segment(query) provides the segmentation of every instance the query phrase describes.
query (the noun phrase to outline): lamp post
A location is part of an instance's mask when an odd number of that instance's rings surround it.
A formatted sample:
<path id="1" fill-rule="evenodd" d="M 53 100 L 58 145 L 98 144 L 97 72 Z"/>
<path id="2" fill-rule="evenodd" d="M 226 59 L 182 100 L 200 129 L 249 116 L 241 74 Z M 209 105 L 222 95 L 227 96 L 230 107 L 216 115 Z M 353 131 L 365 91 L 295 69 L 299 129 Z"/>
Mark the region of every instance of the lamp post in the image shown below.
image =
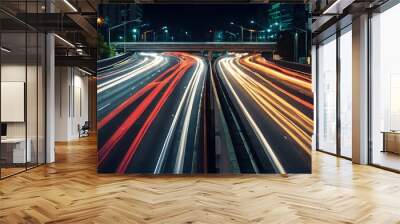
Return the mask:
<path id="1" fill-rule="evenodd" d="M 165 36 L 165 41 L 169 40 L 168 39 L 168 29 L 166 29 L 164 30 Z"/>
<path id="2" fill-rule="evenodd" d="M 135 43 L 137 40 L 137 33 L 138 31 L 135 27 L 132 31 Z"/>
<path id="3" fill-rule="evenodd" d="M 189 41 L 189 32 L 188 31 L 184 31 L 185 37 L 186 42 L 188 39 Z"/>
<path id="4" fill-rule="evenodd" d="M 250 41 L 252 41 L 253 32 L 256 32 L 256 30 L 250 29 L 247 30 L 250 32 Z M 256 38 L 257 40 L 257 35 Z"/>
<path id="5" fill-rule="evenodd" d="M 143 32 L 143 36 L 145 43 L 147 40 L 147 33 L 150 33 L 154 31 L 152 30 L 148 30 Z"/>
<path id="6" fill-rule="evenodd" d="M 256 36 L 256 42 L 258 42 L 257 38 L 260 37 L 258 38 L 262 40 L 263 35 L 262 37 L 262 35 L 257 35 L 259 36 Z M 259 33 L 262 34 L 260 33 L 265 33 L 265 30 L 259 30 L 261 31 L 256 31 L 256 35 Z"/>
<path id="7" fill-rule="evenodd" d="M 125 21 L 122 23 L 115 26 L 109 28 L 108 31 L 108 43 L 109 47 L 110 45 L 111 30 L 118 28 L 122 26 L 124 26 L 124 41 L 125 43 L 126 32 L 126 24 L 134 22 L 141 22 L 141 19 L 139 18 L 137 19 L 132 20 L 128 21 Z M 125 44 L 124 45 L 124 52 L 125 50 Z"/>
<path id="8" fill-rule="evenodd" d="M 254 20 L 250 20 L 250 24 L 259 26 L 261 28 L 261 30 L 263 26 L 259 23 Z M 264 32 L 264 30 L 256 31 L 258 30 L 252 30 L 254 31 L 249 30 L 250 32 L 254 32 L 255 32 L 256 36 L 255 37 L 256 43 L 257 41 L 257 33 L 262 32 Z M 251 37 L 252 37 L 252 33 L 251 33 Z M 252 38 L 250 39 L 252 40 Z"/>
<path id="9" fill-rule="evenodd" d="M 167 41 L 168 35 L 168 27 L 167 26 L 163 26 L 160 30 L 162 30 L 165 34 L 165 41 Z"/>
<path id="10" fill-rule="evenodd" d="M 244 27 L 240 25 L 235 24 L 234 22 L 230 22 L 231 25 L 239 27 L 241 30 L 241 40 L 243 43 L 244 39 Z"/>

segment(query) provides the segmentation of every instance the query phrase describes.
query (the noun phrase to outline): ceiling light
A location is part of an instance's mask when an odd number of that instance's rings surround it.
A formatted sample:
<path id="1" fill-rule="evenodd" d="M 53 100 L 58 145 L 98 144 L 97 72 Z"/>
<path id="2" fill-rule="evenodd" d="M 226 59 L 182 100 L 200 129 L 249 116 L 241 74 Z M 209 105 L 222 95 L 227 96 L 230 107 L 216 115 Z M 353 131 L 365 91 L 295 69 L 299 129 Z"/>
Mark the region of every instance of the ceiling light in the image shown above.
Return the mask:
<path id="1" fill-rule="evenodd" d="M 6 48 L 2 47 L 0 48 L 2 52 L 3 51 L 7 53 L 10 53 L 12 51 Z"/>
<path id="2" fill-rule="evenodd" d="M 58 38 L 58 39 L 62 41 L 66 44 L 73 48 L 75 48 L 75 45 L 74 45 L 70 42 L 60 36 L 56 34 L 53 35 Z"/>
<path id="3" fill-rule="evenodd" d="M 93 74 L 78 67 L 78 70 L 90 76 L 94 75 Z"/>
<path id="4" fill-rule="evenodd" d="M 336 7 L 337 7 L 337 6 L 341 0 L 337 0 L 325 10 L 324 11 L 322 14 L 327 14 L 332 13 L 330 11 Z M 338 14 L 340 13 L 335 13 Z"/>
<path id="5" fill-rule="evenodd" d="M 67 0 L 63 0 L 65 4 L 67 4 L 74 12 L 78 12 L 78 10 Z"/>

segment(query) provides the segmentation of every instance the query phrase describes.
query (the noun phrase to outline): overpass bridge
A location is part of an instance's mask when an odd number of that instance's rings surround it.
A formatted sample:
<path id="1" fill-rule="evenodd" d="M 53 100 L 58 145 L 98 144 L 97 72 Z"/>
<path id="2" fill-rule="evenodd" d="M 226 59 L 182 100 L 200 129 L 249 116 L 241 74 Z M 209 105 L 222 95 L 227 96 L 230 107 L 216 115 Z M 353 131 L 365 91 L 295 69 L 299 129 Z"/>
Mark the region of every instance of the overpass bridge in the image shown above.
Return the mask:
<path id="1" fill-rule="evenodd" d="M 276 50 L 277 42 L 112 42 L 111 45 L 114 45 L 119 52 L 124 50 L 129 51 L 149 51 L 153 52 L 166 51 L 174 51 L 197 52 L 207 51 L 218 52 L 228 51 L 237 52 L 272 52 Z"/>

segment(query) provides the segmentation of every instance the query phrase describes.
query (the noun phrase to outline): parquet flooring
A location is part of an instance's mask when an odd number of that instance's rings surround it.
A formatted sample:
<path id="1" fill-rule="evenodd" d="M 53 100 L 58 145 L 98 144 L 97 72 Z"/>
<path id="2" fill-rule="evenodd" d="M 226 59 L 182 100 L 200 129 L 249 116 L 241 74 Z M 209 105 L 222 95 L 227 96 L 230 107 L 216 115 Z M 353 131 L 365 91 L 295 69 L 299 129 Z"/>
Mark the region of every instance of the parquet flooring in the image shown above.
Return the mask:
<path id="1" fill-rule="evenodd" d="M 266 175 L 174 177 L 169 176 L 157 177 L 136 176 L 100 175 L 96 174 L 96 139 L 92 137 L 67 144 L 57 144 L 57 163 L 43 166 L 4 180 L 0 181 L 0 223 L 152 223 L 361 223 L 400 223 L 400 175 L 368 166 L 351 165 L 351 162 L 318 152 L 313 152 L 313 175 L 291 175 L 284 177 L 277 175 Z"/>

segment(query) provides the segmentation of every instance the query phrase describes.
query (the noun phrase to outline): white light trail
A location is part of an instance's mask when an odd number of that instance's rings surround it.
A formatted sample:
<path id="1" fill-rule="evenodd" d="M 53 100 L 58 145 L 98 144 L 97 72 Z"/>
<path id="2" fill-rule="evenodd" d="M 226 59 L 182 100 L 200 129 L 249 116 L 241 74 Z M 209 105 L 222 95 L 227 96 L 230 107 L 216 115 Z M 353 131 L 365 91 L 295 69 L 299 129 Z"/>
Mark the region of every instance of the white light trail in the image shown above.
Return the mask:
<path id="1" fill-rule="evenodd" d="M 138 63 L 123 69 L 120 69 L 113 72 L 107 72 L 108 73 L 104 74 L 105 72 L 104 72 L 99 73 L 104 75 L 101 77 L 106 77 L 113 76 L 117 74 L 126 72 L 130 70 L 138 68 L 143 65 L 143 64 L 149 60 L 149 58 L 147 57 L 142 60 L 144 61 L 141 61 Z M 98 87 L 100 87 L 104 86 L 105 83 L 101 83 L 103 84 L 99 84 Z M 114 79 L 113 80 L 117 79 L 117 80 L 122 76 L 120 76 Z M 109 69 L 113 69 L 115 68 L 111 68 Z M 121 65 L 123 63 L 122 61 Z M 133 72 L 132 70 L 131 72 Z"/>
<path id="2" fill-rule="evenodd" d="M 234 60 L 231 58 L 223 58 L 218 61 L 218 66 L 221 73 L 227 85 L 238 104 L 243 113 L 253 129 L 262 146 L 264 151 L 268 155 L 276 170 L 278 172 L 281 174 L 286 174 L 286 172 L 267 140 L 265 138 L 263 134 L 251 115 L 250 114 L 246 108 L 238 95 L 228 79 L 224 71 L 223 70 L 222 65 L 234 76 L 235 72 L 230 66 L 228 62 L 228 60 Z"/>
<path id="3" fill-rule="evenodd" d="M 166 59 L 162 56 L 158 55 L 149 63 L 131 72 L 113 79 L 101 84 L 98 87 L 98 91 L 96 92 L 100 93 L 111 88 L 136 76 L 153 68 L 160 66 L 161 63 L 166 61 Z"/>
<path id="4" fill-rule="evenodd" d="M 195 56 L 193 56 L 197 62 L 196 68 L 194 72 L 193 71 L 193 76 L 188 87 L 185 89 L 190 91 L 189 101 L 186 102 L 187 106 L 186 105 L 187 110 L 185 114 L 184 122 L 180 138 L 176 161 L 174 169 L 174 173 L 182 173 L 183 171 L 184 159 L 187 140 L 191 114 L 192 116 L 192 110 L 194 106 L 194 102 L 196 95 L 196 89 L 201 88 L 200 81 L 201 77 L 205 72 L 205 64 L 203 60 Z M 193 77 L 196 79 L 193 81 Z"/>

